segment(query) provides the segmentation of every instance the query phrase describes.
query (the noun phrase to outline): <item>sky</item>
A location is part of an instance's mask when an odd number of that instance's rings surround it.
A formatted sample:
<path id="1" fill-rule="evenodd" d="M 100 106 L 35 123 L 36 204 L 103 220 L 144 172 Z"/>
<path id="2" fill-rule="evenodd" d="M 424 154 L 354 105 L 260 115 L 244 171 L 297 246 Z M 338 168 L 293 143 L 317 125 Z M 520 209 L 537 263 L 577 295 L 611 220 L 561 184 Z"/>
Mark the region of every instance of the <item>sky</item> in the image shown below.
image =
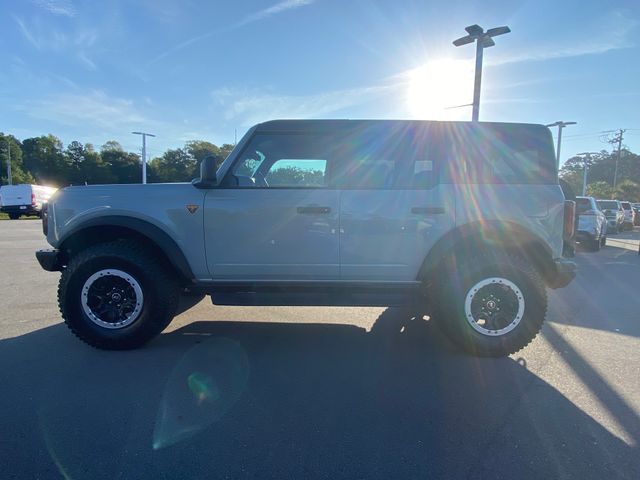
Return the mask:
<path id="1" fill-rule="evenodd" d="M 22 139 L 52 132 L 66 144 L 74 140 L 99 146 L 112 138 L 131 151 L 140 151 L 140 137 L 129 132 L 142 130 L 157 135 L 147 141 L 150 158 L 197 138 L 218 144 L 235 142 L 255 123 L 278 118 L 372 118 L 470 120 L 471 107 L 450 108 L 471 103 L 473 91 L 474 46 L 453 47 L 452 41 L 466 34 L 464 27 L 477 23 L 486 29 L 507 24 L 513 32 L 496 38 L 496 46 L 485 50 L 480 111 L 480 120 L 548 124 L 559 120 L 579 122 L 563 130 L 562 161 L 580 152 L 610 149 L 605 131 L 626 129 L 623 144 L 640 153 L 640 1 L 494 0 L 475 1 L 383 0 L 239 0 L 229 1 L 111 0 L 103 2 L 74 0 L 0 0 L 4 20 L 0 35 L 0 130 Z"/>

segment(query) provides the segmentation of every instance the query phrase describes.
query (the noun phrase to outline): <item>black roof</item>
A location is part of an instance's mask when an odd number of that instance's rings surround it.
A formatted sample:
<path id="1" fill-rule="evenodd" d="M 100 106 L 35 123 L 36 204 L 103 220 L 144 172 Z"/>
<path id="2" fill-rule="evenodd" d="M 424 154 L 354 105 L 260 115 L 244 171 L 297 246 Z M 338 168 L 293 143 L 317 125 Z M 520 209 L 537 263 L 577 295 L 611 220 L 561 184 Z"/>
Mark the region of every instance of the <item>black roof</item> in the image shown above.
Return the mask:
<path id="1" fill-rule="evenodd" d="M 272 120 L 258 124 L 254 127 L 256 132 L 316 132 L 342 130 L 346 130 L 370 127 L 380 127 L 386 124 L 390 128 L 401 128 L 404 126 L 451 125 L 452 127 L 479 128 L 490 128 L 493 126 L 519 125 L 523 127 L 549 130 L 544 125 L 538 124 L 491 122 L 449 121 L 413 120 L 376 120 L 364 119 L 360 120 L 340 119 L 303 120 L 287 119 L 281 120 Z"/>

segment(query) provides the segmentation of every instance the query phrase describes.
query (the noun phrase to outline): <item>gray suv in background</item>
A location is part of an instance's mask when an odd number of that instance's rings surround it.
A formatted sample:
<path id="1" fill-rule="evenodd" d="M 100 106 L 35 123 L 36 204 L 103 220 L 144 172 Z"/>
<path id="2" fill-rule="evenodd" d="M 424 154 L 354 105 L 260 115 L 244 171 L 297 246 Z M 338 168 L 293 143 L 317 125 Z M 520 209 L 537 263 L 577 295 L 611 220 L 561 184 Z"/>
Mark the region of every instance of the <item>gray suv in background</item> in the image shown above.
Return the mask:
<path id="1" fill-rule="evenodd" d="M 574 276 L 574 263 L 562 257 L 574 229 L 575 202 L 566 201 L 559 185 L 551 134 L 545 126 L 522 124 L 412 121 L 287 120 L 262 123 L 250 129 L 217 171 L 212 157 L 202 161 L 200 179 L 180 184 L 114 185 L 65 188 L 51 199 L 42 223 L 52 250 L 36 252 L 43 269 L 62 272 L 58 294 L 61 313 L 70 329 L 82 340 L 101 349 L 137 348 L 161 332 L 173 317 L 208 294 L 216 305 L 300 305 L 409 306 L 418 315 L 429 314 L 457 345 L 475 354 L 497 356 L 511 354 L 528 344 L 539 332 L 547 311 L 546 288 L 564 287 Z"/>
<path id="2" fill-rule="evenodd" d="M 623 230 L 624 218 L 624 211 L 620 202 L 616 200 L 597 200 L 597 204 L 599 208 L 604 214 L 607 220 L 607 233 L 618 233 Z"/>

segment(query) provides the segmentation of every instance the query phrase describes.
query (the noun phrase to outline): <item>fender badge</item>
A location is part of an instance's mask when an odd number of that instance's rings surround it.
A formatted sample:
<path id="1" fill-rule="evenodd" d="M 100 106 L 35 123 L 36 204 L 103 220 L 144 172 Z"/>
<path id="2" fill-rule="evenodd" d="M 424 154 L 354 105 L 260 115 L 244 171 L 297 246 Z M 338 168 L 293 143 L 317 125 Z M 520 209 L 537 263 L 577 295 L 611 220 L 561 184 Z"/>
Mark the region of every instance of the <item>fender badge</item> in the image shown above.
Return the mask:
<path id="1" fill-rule="evenodd" d="M 194 204 L 187 204 L 186 207 L 188 211 L 192 214 L 194 214 L 198 209 L 199 208 L 198 205 Z"/>

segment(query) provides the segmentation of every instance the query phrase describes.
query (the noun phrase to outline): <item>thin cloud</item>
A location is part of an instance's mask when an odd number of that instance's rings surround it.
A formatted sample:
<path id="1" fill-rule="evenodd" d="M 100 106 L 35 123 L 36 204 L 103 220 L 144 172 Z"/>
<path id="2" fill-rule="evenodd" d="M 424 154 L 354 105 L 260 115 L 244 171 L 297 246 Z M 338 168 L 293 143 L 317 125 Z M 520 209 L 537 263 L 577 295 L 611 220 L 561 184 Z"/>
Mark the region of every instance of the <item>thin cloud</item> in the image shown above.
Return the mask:
<path id="1" fill-rule="evenodd" d="M 77 11 L 73 3 L 69 0 L 32 0 L 33 4 L 41 8 L 54 15 L 70 17 L 73 17 L 77 15 Z"/>
<path id="2" fill-rule="evenodd" d="M 105 129 L 114 128 L 114 118 L 118 124 L 142 124 L 148 121 L 131 100 L 108 96 L 103 90 L 92 90 L 85 93 L 68 93 L 52 95 L 39 100 L 33 100 L 17 108 L 34 118 L 77 127 L 83 127 L 90 125 Z"/>
<path id="3" fill-rule="evenodd" d="M 147 66 L 152 65 L 172 54 L 185 48 L 193 44 L 215 35 L 237 29 L 258 21 L 263 20 L 280 13 L 313 4 L 317 0 L 284 0 L 262 10 L 249 14 L 238 22 L 228 27 L 214 30 L 191 38 L 176 45 L 161 53 L 150 61 Z"/>
<path id="4" fill-rule="evenodd" d="M 238 28 L 246 25 L 269 17 L 285 11 L 295 9 L 312 4 L 316 0 L 284 0 L 267 8 L 254 13 L 247 16 L 239 22 L 235 24 L 232 28 Z"/>
<path id="5" fill-rule="evenodd" d="M 529 48 L 516 55 L 499 56 L 487 59 L 490 65 L 500 65 L 520 62 L 539 61 L 601 54 L 616 50 L 633 47 L 632 35 L 640 23 L 621 10 L 614 10 L 605 15 L 599 27 L 590 29 L 588 35 L 583 35 L 577 39 L 569 39 L 565 41 L 557 38 L 555 44 Z M 568 46 L 558 46 L 567 42 Z"/>
<path id="6" fill-rule="evenodd" d="M 45 28 L 37 20 L 28 25 L 21 17 L 13 16 L 18 28 L 22 35 L 34 48 L 40 52 L 53 52 L 57 54 L 63 54 L 67 56 L 72 56 L 79 62 L 88 69 L 95 72 L 98 68 L 96 64 L 90 57 L 88 52 L 92 49 L 98 38 L 98 34 L 96 30 L 92 29 L 77 29 L 72 32 L 60 30 Z"/>
<path id="7" fill-rule="evenodd" d="M 289 95 L 275 94 L 262 91 L 252 91 L 224 88 L 213 90 L 211 94 L 215 109 L 220 111 L 224 120 L 242 127 L 246 127 L 267 120 L 277 118 L 318 118 L 347 109 L 374 102 L 386 97 L 390 97 L 397 93 L 400 84 L 381 84 L 349 89 L 336 90 L 308 95 Z"/>
<path id="8" fill-rule="evenodd" d="M 32 46 L 38 50 L 41 50 L 41 44 L 39 40 L 31 31 L 26 25 L 24 21 L 21 18 L 14 16 L 14 20 L 18 26 L 21 33 L 25 38 Z"/>

